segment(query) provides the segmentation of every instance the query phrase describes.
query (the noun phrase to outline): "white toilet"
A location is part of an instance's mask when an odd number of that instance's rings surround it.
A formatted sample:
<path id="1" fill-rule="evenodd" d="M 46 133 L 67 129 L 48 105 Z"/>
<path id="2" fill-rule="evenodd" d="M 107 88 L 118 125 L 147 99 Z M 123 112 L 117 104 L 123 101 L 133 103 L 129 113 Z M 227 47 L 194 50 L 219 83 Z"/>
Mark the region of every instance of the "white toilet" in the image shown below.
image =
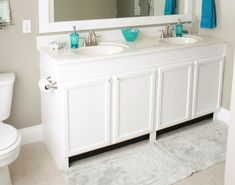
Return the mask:
<path id="1" fill-rule="evenodd" d="M 17 129 L 12 126 L 9 125 L 2 122 L 2 121 L 7 119 L 9 117 L 11 108 L 12 97 L 14 81 L 15 81 L 15 75 L 12 73 L 2 73 L 4 74 L 0 74 L 0 185 L 12 185 L 11 179 L 10 177 L 8 165 L 14 161 L 15 161 L 18 156 L 19 156 L 21 140 L 21 136 Z"/>

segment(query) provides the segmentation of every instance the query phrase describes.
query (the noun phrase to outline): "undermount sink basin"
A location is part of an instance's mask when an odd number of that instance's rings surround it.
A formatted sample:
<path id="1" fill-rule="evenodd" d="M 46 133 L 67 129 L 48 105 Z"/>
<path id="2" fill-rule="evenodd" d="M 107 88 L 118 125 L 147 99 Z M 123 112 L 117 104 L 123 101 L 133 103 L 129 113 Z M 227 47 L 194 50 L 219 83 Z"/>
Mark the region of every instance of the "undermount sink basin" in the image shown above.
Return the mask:
<path id="1" fill-rule="evenodd" d="M 128 46 L 120 43 L 100 43 L 99 45 L 95 46 L 83 47 L 76 50 L 76 54 L 88 56 L 95 56 L 110 55 L 120 53 L 124 51 L 124 50 L 129 48 Z"/>
<path id="2" fill-rule="evenodd" d="M 190 36 L 185 36 L 181 37 L 172 37 L 160 39 L 160 42 L 165 44 L 174 45 L 181 45 L 194 44 L 200 41 L 201 39 L 200 37 Z"/>

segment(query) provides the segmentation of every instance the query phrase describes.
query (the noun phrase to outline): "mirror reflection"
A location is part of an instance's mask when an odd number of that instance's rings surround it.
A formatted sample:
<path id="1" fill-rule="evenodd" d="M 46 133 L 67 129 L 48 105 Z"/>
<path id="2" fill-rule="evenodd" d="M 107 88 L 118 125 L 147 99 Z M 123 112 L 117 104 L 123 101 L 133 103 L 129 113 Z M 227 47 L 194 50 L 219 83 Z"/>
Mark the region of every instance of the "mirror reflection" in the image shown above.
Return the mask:
<path id="1" fill-rule="evenodd" d="M 50 0 L 50 22 L 70 21 L 79 20 L 104 19 L 130 17 L 151 16 L 173 15 L 176 14 L 184 14 L 185 4 L 185 0 Z"/>
<path id="2" fill-rule="evenodd" d="M 0 22 L 10 23 L 11 22 L 10 15 L 10 10 L 9 1 L 7 0 L 0 0 Z"/>

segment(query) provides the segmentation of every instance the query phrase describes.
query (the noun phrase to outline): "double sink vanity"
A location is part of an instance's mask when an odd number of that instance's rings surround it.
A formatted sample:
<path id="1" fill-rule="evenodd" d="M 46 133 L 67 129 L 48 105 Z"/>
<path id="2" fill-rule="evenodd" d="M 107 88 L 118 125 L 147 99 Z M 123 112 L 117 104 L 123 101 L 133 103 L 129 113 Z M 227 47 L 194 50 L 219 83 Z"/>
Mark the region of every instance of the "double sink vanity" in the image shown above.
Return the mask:
<path id="1" fill-rule="evenodd" d="M 67 168 L 69 164 L 69 158 L 81 154 L 145 135 L 150 133 L 150 142 L 155 140 L 157 131 L 194 119 L 218 111 L 221 105 L 221 98 L 223 75 L 223 69 L 225 53 L 225 41 L 210 37 L 185 36 L 181 38 L 176 37 L 161 39 L 155 37 L 139 39 L 134 43 L 127 44 L 123 41 L 109 42 L 101 42 L 96 46 L 74 49 L 66 48 L 56 51 L 51 50 L 48 46 L 40 47 L 40 64 L 41 78 L 51 77 L 52 81 L 56 83 L 56 89 L 48 93 L 42 93 L 41 97 L 42 113 L 42 120 L 45 132 L 45 142 L 60 168 Z"/>
<path id="2" fill-rule="evenodd" d="M 164 24 L 172 28 L 179 20 L 188 27 L 190 32 L 197 32 L 198 23 L 193 15 L 193 0 L 178 1 L 174 14 L 169 14 L 164 11 L 164 1 L 159 0 L 141 1 L 111 1 L 72 1 L 76 4 L 61 1 L 39 0 L 39 35 L 37 39 L 37 45 L 40 55 L 40 77 L 42 81 L 48 83 L 41 95 L 41 101 L 42 123 L 44 127 L 44 141 L 60 169 L 68 168 L 70 159 L 74 156 L 150 134 L 150 141 L 156 140 L 156 132 L 208 114 L 217 112 L 221 106 L 221 100 L 223 76 L 223 69 L 226 51 L 226 43 L 222 40 L 211 37 L 185 35 L 179 38 L 174 37 L 160 38 L 159 34 Z M 73 26 L 77 27 L 82 37 L 87 35 L 87 31 L 95 30 L 98 36 L 98 45 L 73 49 L 69 48 L 69 33 Z M 120 28 L 133 27 L 140 29 L 140 35 L 136 42 L 126 43 L 121 36 Z M 54 51 L 49 48 L 49 43 L 58 40 L 67 42 L 67 47 Z M 55 34 L 65 32 L 66 34 Z"/>
<path id="3" fill-rule="evenodd" d="M 128 50 L 134 49 L 134 44 L 132 43 L 127 44 L 114 42 L 100 42 L 98 45 L 86 47 L 82 47 L 76 50 L 70 50 L 74 53 L 84 57 L 93 57 L 109 55 L 121 53 L 128 52 Z M 145 41 L 146 46 L 148 46 L 148 44 L 161 43 L 167 45 L 184 45 L 193 44 L 198 42 L 202 39 L 199 37 L 188 35 L 189 36 L 179 37 L 169 37 L 160 39 L 156 38 L 155 39 L 153 38 L 149 40 Z M 138 42 L 137 45 L 138 47 Z"/>

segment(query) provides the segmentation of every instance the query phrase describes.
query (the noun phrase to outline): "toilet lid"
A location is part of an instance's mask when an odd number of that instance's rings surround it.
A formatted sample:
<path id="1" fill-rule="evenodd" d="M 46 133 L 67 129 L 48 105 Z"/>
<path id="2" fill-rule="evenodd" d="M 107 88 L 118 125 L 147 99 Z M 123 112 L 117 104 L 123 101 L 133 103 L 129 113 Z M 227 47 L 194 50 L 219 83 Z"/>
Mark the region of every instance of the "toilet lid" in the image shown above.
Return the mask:
<path id="1" fill-rule="evenodd" d="M 0 151 L 4 150 L 12 146 L 13 145 L 14 145 L 18 138 L 18 134 L 19 135 L 17 130 L 12 126 L 8 125 L 9 124 L 0 123 Z"/>
<path id="2" fill-rule="evenodd" d="M 0 85 L 2 86 L 11 84 L 15 81 L 15 77 L 14 73 L 0 73 Z"/>

